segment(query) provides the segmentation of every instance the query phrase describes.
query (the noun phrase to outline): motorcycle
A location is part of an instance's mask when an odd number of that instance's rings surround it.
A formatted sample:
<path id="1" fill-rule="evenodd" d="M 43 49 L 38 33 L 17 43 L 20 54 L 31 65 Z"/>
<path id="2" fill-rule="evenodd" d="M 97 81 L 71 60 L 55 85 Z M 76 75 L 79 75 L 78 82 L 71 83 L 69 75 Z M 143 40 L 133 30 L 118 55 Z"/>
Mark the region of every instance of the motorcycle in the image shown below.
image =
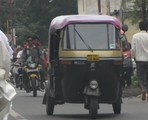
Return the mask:
<path id="1" fill-rule="evenodd" d="M 16 87 L 17 89 L 19 86 L 18 73 L 18 69 L 20 68 L 20 64 L 16 62 L 12 64 L 11 73 L 11 79 L 14 79 Z"/>
<path id="2" fill-rule="evenodd" d="M 26 88 L 26 92 L 34 91 L 33 92 L 33 96 L 36 97 L 37 95 L 37 90 L 39 90 L 40 86 L 40 69 L 41 67 L 39 63 L 36 63 L 32 61 L 33 62 L 28 62 L 24 68 L 24 69 L 27 74 L 27 79 L 25 79 L 29 81 L 26 81 L 26 86 L 25 84 Z"/>
<path id="3" fill-rule="evenodd" d="M 23 75 L 23 68 L 20 64 L 20 66 L 18 70 L 18 82 L 20 89 L 21 90 L 22 90 L 24 86 Z"/>

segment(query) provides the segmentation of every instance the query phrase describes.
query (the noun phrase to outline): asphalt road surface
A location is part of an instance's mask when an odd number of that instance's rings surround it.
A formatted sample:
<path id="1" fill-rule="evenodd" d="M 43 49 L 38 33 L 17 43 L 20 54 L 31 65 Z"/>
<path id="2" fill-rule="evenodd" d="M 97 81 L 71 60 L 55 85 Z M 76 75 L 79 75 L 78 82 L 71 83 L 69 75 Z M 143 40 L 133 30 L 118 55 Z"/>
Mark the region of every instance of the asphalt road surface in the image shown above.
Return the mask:
<path id="1" fill-rule="evenodd" d="M 88 110 L 87 110 L 83 108 L 83 104 L 69 104 L 67 103 L 63 105 L 59 105 L 55 107 L 54 114 L 53 116 L 48 116 L 47 117 L 45 108 L 46 109 L 45 105 L 42 105 L 43 92 L 38 92 L 38 97 L 32 97 L 32 93 L 26 93 L 25 91 L 17 89 L 17 95 L 13 102 L 13 106 L 11 111 L 11 115 L 9 116 L 9 120 L 89 120 Z M 98 111 L 98 113 L 97 120 L 142 120 L 148 120 L 148 102 L 144 101 L 145 102 L 141 101 L 141 98 L 137 97 L 130 97 L 126 98 L 123 98 L 122 111 L 120 115 L 114 115 L 113 113 L 112 106 L 109 104 L 100 104 L 100 108 Z"/>

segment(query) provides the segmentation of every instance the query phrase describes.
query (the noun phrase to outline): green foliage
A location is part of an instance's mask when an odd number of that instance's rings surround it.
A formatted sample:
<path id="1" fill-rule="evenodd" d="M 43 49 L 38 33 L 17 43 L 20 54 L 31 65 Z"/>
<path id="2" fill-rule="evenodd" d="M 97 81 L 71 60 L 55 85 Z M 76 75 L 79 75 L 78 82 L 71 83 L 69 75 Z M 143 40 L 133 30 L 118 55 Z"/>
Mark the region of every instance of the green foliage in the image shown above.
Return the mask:
<path id="1" fill-rule="evenodd" d="M 22 45 L 28 35 L 38 35 L 40 40 L 43 45 L 47 45 L 48 33 L 49 26 L 52 19 L 57 16 L 59 15 L 72 14 L 77 14 L 77 0 L 53 0 L 53 2 L 49 3 L 49 0 L 13 0 L 15 1 L 13 5 L 10 9 L 8 4 L 5 2 L 2 4 L 1 5 L 2 1 L 7 1 L 5 0 L 0 0 L 0 26 L 5 33 L 6 29 L 6 21 L 9 19 L 13 19 L 13 21 L 15 21 L 13 25 L 14 25 L 16 29 L 17 43 Z"/>
<path id="2" fill-rule="evenodd" d="M 144 19 L 142 5 L 142 0 L 133 0 L 133 4 L 130 3 L 128 6 L 125 5 L 129 3 L 129 1 L 127 0 L 123 0 L 126 1 L 127 1 L 127 3 L 123 2 L 123 6 L 125 13 L 124 12 L 125 19 L 130 19 L 131 20 L 133 24 L 137 24 L 137 22 L 142 21 L 140 20 L 147 19 L 148 17 L 148 0 L 145 0 L 145 17 Z"/>
<path id="3" fill-rule="evenodd" d="M 136 77 L 136 75 L 132 75 L 134 76 L 131 76 L 132 84 L 135 88 L 136 87 L 138 86 L 138 81 Z"/>
<path id="4" fill-rule="evenodd" d="M 24 12 L 21 13 L 19 17 L 17 17 L 17 20 L 23 25 L 22 27 L 24 28 L 22 32 L 24 32 L 26 33 L 22 36 L 22 34 L 19 28 L 18 27 L 17 32 L 19 36 L 18 38 L 23 38 L 27 36 L 25 34 L 32 35 L 38 35 L 40 40 L 42 44 L 46 45 L 47 43 L 48 35 L 48 31 L 51 20 L 55 17 L 59 15 L 70 14 L 77 14 L 77 0 L 71 0 L 73 1 L 67 0 L 54 0 L 50 4 L 48 0 L 30 0 L 30 3 L 25 7 Z"/>

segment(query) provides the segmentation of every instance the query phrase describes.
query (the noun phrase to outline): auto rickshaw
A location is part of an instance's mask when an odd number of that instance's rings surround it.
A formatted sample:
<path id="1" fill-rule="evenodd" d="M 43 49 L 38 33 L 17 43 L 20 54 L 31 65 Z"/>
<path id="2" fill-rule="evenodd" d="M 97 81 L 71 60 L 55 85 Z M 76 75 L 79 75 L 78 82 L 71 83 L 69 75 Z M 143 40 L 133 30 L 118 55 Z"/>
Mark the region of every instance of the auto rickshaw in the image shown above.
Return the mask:
<path id="1" fill-rule="evenodd" d="M 54 106 L 59 104 L 70 103 L 77 103 L 84 104 L 84 108 L 89 110 L 89 115 L 91 119 L 96 119 L 100 103 L 112 104 L 114 114 L 120 114 L 121 110 L 122 97 L 121 72 L 123 63 L 122 50 L 122 44 L 120 31 L 121 27 L 120 23 L 115 17 L 104 15 L 66 15 L 64 16 L 58 16 L 52 20 L 49 29 L 49 43 L 48 47 L 49 53 L 49 80 L 46 81 L 46 91 L 43 100 L 43 104 L 46 104 L 46 111 L 47 115 L 53 115 L 54 111 Z"/>

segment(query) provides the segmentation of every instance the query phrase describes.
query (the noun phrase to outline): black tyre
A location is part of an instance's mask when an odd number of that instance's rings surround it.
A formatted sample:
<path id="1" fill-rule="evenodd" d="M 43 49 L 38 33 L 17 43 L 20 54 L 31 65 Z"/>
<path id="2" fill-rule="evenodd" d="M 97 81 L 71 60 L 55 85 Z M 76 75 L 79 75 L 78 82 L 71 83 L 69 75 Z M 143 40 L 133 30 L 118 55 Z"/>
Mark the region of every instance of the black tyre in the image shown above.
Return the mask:
<path id="1" fill-rule="evenodd" d="M 112 104 L 113 108 L 114 114 L 120 114 L 121 112 L 121 98 L 119 98 L 116 102 Z"/>
<path id="2" fill-rule="evenodd" d="M 90 98 L 90 102 L 89 111 L 90 119 L 96 119 L 97 118 L 98 108 L 98 97 L 94 96 L 91 96 Z"/>
<path id="3" fill-rule="evenodd" d="M 118 84 L 119 88 L 118 89 L 118 98 L 116 102 L 112 104 L 114 114 L 120 114 L 121 112 L 122 96 L 122 83 L 120 79 L 120 82 Z M 116 78 L 117 80 L 121 78 Z"/>
<path id="4" fill-rule="evenodd" d="M 15 77 L 15 80 L 16 88 L 19 88 L 19 77 Z"/>
<path id="5" fill-rule="evenodd" d="M 23 88 L 23 77 L 19 77 L 20 89 L 21 91 Z"/>
<path id="6" fill-rule="evenodd" d="M 36 78 L 32 78 L 31 80 L 32 86 L 33 96 L 36 97 L 37 95 L 37 91 L 36 82 Z"/>
<path id="7" fill-rule="evenodd" d="M 46 111 L 47 115 L 53 115 L 54 109 L 54 98 L 52 98 L 48 96 L 46 96 L 46 100 L 47 98 L 46 103 Z"/>
<path id="8" fill-rule="evenodd" d="M 30 82 L 28 80 L 25 84 L 24 89 L 25 87 L 26 93 L 28 93 L 30 92 Z"/>

